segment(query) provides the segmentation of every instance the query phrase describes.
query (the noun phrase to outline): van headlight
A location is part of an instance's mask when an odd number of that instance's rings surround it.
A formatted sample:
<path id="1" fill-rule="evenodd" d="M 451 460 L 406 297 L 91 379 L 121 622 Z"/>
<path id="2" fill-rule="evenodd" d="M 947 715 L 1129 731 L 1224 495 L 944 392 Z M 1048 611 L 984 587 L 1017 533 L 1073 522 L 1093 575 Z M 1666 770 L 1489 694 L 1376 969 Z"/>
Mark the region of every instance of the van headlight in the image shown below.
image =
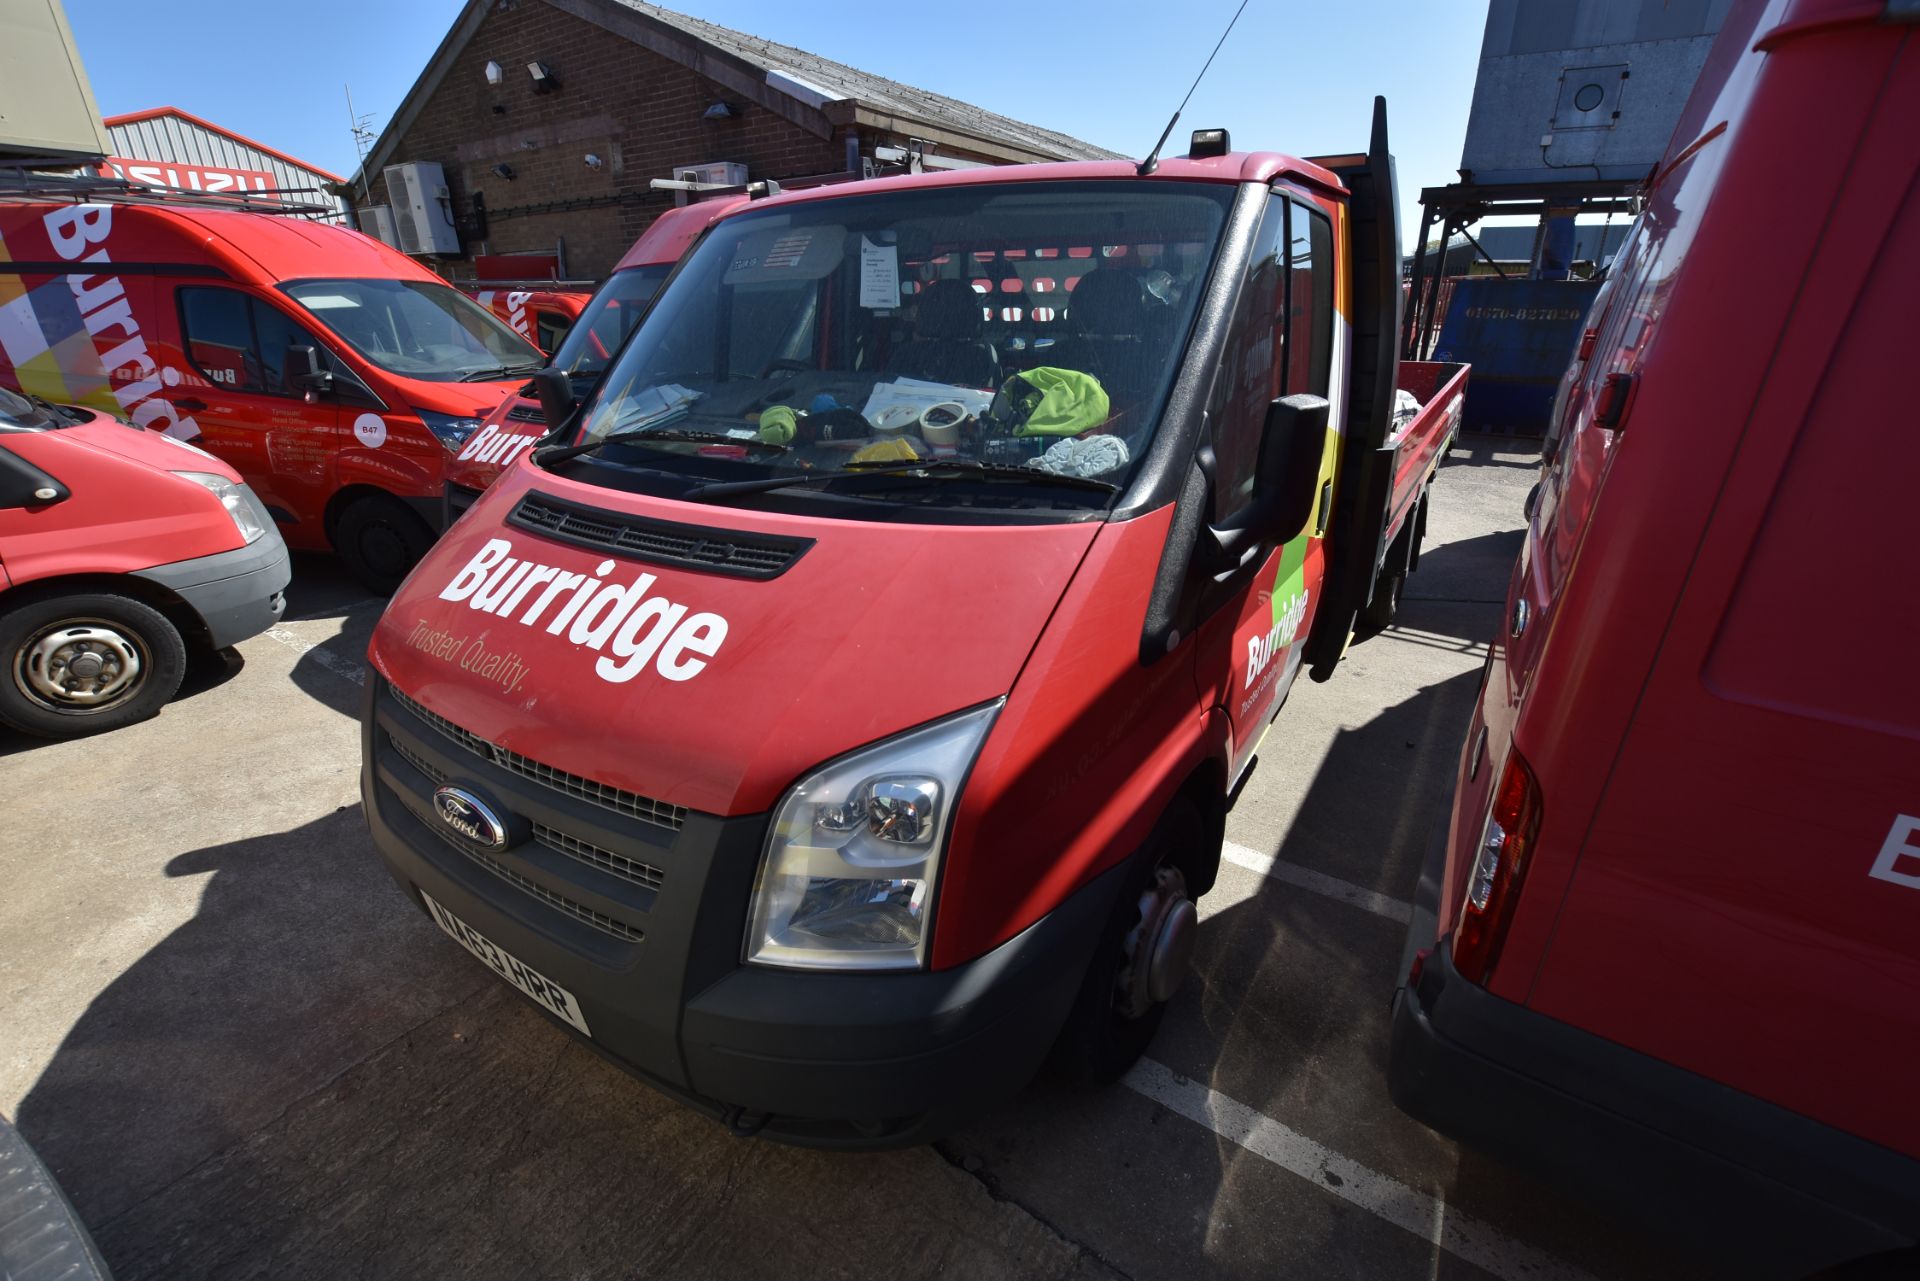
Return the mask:
<path id="1" fill-rule="evenodd" d="M 417 408 L 415 411 L 429 431 L 450 451 L 458 450 L 471 435 L 483 425 L 481 418 L 450 415 Z"/>
<path id="2" fill-rule="evenodd" d="M 269 526 L 267 516 L 256 498 L 244 484 L 237 484 L 218 474 L 177 470 L 174 474 L 206 487 L 219 501 L 233 521 L 244 543 L 250 545 L 265 534 Z"/>
<path id="3" fill-rule="evenodd" d="M 964 782 L 1004 699 L 907 732 L 839 758 L 799 781 L 776 806 L 752 899 L 743 958 L 750 964 L 816 969 L 911 969 L 925 966 L 937 870 Z"/>

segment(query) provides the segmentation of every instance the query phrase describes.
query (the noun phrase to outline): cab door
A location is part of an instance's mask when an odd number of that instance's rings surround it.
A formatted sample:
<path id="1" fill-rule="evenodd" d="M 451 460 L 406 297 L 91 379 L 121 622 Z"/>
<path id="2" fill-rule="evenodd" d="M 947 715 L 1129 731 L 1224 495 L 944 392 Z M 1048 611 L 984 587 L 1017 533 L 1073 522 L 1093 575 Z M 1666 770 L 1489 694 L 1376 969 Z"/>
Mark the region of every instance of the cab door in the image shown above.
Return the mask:
<path id="1" fill-rule="evenodd" d="M 1210 521 L 1231 527 L 1236 513 L 1255 501 L 1255 469 L 1270 403 L 1278 397 L 1304 394 L 1333 399 L 1333 231 L 1328 215 L 1302 194 L 1278 189 L 1270 195 L 1237 308 L 1229 352 L 1216 379 L 1208 411 L 1212 505 Z M 1298 672 L 1325 571 L 1324 539 L 1336 455 L 1338 407 L 1333 407 L 1321 449 L 1319 496 L 1301 528 L 1281 532 L 1243 567 L 1203 566 L 1196 674 L 1203 694 L 1227 710 L 1233 734 L 1232 773 L 1238 777 Z"/>
<path id="2" fill-rule="evenodd" d="M 323 367 L 339 373 L 341 365 L 312 333 L 273 304 L 229 285 L 180 285 L 177 297 L 185 355 L 183 389 L 175 404 L 196 418 L 203 433 L 198 443 L 236 468 L 265 504 L 291 545 L 312 548 L 326 546 L 322 515 L 330 489 L 331 462 L 338 447 L 340 408 L 334 396 L 310 399 L 286 383 L 285 357 L 289 345 L 314 346 Z"/>

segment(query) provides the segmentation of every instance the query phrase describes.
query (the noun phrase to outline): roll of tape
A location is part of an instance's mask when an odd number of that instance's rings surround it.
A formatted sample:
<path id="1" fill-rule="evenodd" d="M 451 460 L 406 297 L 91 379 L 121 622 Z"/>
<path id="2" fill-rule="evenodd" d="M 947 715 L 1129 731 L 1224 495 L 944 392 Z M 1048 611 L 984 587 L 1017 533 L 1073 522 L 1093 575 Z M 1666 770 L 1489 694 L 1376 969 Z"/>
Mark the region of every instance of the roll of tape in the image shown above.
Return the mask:
<path id="1" fill-rule="evenodd" d="M 957 445 L 960 425 L 968 415 L 965 407 L 957 402 L 943 402 L 927 408 L 919 417 L 921 436 L 931 445 L 949 447 Z"/>

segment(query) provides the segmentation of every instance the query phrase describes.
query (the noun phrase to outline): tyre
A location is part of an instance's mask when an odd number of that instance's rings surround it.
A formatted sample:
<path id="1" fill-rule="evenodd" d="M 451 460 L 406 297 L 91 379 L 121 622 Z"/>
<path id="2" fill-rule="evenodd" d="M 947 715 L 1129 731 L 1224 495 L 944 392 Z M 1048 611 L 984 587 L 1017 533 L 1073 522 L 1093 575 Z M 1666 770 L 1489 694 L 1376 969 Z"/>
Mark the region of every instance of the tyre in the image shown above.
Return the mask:
<path id="1" fill-rule="evenodd" d="M 342 511 L 335 524 L 333 534 L 334 549 L 357 580 L 370 591 L 380 595 L 390 595 L 435 541 L 433 533 L 423 520 L 399 500 L 382 494 L 358 498 Z"/>
<path id="2" fill-rule="evenodd" d="M 1404 574 L 1382 574 L 1375 582 L 1372 600 L 1359 612 L 1358 621 L 1361 629 L 1368 634 L 1375 634 L 1385 630 L 1392 622 L 1397 610 L 1405 580 Z"/>
<path id="3" fill-rule="evenodd" d="M 164 615 L 140 601 L 109 593 L 82 593 L 28 601 L 0 615 L 0 720 L 20 731 L 47 738 L 67 738 L 102 732 L 151 717 L 178 691 L 186 669 L 186 648 L 180 633 Z"/>
<path id="4" fill-rule="evenodd" d="M 1050 1066 L 1056 1074 L 1082 1084 L 1106 1085 L 1120 1078 L 1145 1051 L 1156 1033 L 1169 1000 L 1187 971 L 1197 930 L 1197 914 L 1187 891 L 1191 869 L 1198 860 L 1209 829 L 1197 805 L 1183 795 L 1172 804 L 1145 849 L 1130 867 L 1051 1056 Z"/>

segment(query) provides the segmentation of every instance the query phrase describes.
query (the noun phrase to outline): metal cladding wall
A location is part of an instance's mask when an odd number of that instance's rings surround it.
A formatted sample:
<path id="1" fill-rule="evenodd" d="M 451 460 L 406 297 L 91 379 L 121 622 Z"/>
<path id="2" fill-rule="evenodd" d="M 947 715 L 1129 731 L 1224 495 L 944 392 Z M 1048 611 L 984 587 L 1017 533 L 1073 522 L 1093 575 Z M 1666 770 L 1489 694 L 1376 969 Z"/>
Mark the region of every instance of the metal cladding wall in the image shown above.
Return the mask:
<path id="1" fill-rule="evenodd" d="M 1491 0 L 1461 166 L 1476 184 L 1548 184 L 1561 181 L 1637 180 L 1645 177 L 1660 158 L 1732 0 Z"/>
<path id="2" fill-rule="evenodd" d="M 338 222 L 344 215 L 344 205 L 338 198 L 324 193 L 326 185 L 337 180 L 331 175 L 290 162 L 286 158 L 179 115 L 164 113 L 133 119 L 120 118 L 107 124 L 113 157 L 164 165 L 185 165 L 214 169 L 261 172 L 269 176 L 268 186 L 285 189 L 309 189 L 313 194 L 289 197 L 296 202 L 328 205 L 339 212 L 325 220 Z M 183 174 L 179 186 L 194 186 Z"/>

